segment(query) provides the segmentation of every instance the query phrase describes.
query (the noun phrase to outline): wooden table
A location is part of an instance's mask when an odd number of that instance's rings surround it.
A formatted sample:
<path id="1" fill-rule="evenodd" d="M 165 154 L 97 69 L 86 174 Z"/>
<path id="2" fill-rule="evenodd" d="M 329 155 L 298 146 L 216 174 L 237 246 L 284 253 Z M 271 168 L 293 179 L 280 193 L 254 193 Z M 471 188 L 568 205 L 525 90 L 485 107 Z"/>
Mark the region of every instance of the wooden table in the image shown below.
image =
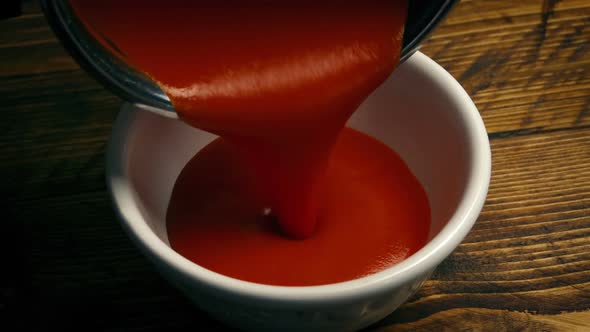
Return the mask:
<path id="1" fill-rule="evenodd" d="M 471 233 L 453 255 L 442 264 L 428 283 L 403 307 L 370 330 L 382 331 L 449 330 L 590 330 L 590 274 L 590 2 L 586 0 L 541 1 L 537 0 L 501 1 L 463 1 L 422 48 L 449 71 L 467 88 L 480 110 L 488 130 L 493 152 L 493 178 L 485 208 Z M 83 326 L 85 330 L 154 330 L 168 328 L 216 331 L 225 328 L 193 307 L 181 294 L 166 283 L 137 251 L 121 229 L 111 207 L 104 180 L 104 153 L 111 126 L 121 101 L 83 73 L 58 44 L 35 3 L 25 2 L 23 16 L 0 21 L 0 95 L 2 119 L 0 123 L 0 163 L 3 210 L 1 247 L 3 268 L 0 277 L 0 312 L 14 318 L 25 315 L 19 324 L 37 326 L 43 330 Z"/>

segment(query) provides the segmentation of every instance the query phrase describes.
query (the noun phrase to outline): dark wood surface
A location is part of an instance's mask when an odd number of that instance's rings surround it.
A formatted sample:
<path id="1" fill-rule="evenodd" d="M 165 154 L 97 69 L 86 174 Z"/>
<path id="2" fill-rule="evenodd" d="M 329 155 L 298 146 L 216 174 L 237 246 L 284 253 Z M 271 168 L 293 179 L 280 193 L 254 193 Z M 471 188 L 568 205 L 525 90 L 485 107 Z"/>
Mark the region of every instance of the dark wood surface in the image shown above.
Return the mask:
<path id="1" fill-rule="evenodd" d="M 589 0 L 536 1 L 463 0 L 422 49 L 451 72 L 466 88 L 480 109 L 490 136 L 493 155 L 492 183 L 485 208 L 471 233 L 450 258 L 440 266 L 430 281 L 403 307 L 369 330 L 376 331 L 486 330 L 491 331 L 590 330 L 590 4 Z M 81 71 L 55 39 L 35 2 L 24 2 L 22 16 L 0 21 L 0 169 L 3 212 L 2 224 L 0 290 L 0 320 L 16 320 L 21 327 L 35 326 L 40 329 L 125 330 L 191 329 L 209 331 L 226 329 L 193 307 L 180 293 L 168 285 L 138 252 L 121 229 L 111 207 L 104 180 L 104 153 L 113 120 L 121 102 Z"/>

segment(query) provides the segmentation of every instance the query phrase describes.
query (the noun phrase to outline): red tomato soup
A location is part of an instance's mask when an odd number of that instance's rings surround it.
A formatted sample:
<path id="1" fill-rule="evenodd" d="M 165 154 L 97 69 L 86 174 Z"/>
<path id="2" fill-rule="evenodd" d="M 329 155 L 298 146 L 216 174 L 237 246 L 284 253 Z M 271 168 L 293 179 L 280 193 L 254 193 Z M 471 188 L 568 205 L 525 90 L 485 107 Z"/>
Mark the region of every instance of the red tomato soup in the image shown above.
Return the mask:
<path id="1" fill-rule="evenodd" d="M 398 63 L 407 3 L 395 0 L 333 1 L 286 0 L 278 2 L 258 0 L 227 1 L 183 0 L 154 1 L 146 0 L 70 0 L 73 8 L 92 34 L 118 56 L 156 81 L 169 96 L 181 119 L 191 125 L 222 136 L 195 155 L 177 179 L 168 210 L 167 225 L 171 246 L 185 257 L 206 268 L 239 279 L 266 284 L 302 286 L 340 282 L 368 275 L 398 263 L 425 245 L 430 222 L 430 211 L 426 195 L 420 184 L 396 153 L 378 141 L 351 129 L 343 129 L 345 122 L 365 98 L 389 76 Z"/>

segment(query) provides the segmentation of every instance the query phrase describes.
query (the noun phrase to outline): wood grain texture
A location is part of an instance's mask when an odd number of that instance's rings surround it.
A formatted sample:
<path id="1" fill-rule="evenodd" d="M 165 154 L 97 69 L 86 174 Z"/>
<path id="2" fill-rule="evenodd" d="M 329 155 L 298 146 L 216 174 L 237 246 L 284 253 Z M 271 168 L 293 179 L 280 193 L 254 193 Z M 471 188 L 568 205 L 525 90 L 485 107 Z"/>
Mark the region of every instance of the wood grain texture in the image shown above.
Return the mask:
<path id="1" fill-rule="evenodd" d="M 560 315 L 536 315 L 528 313 L 502 310 L 478 309 L 469 308 L 465 309 L 451 309 L 443 312 L 437 313 L 428 318 L 405 324 L 395 324 L 375 330 L 380 332 L 431 331 L 435 329 L 438 331 L 480 331 L 499 332 L 520 331 L 524 332 L 555 331 L 564 332 L 587 331 L 590 318 L 590 313 L 586 312 L 565 313 Z"/>
<path id="2" fill-rule="evenodd" d="M 578 129 L 492 140 L 493 171 L 489 194 L 483 211 L 473 230 L 450 258 L 446 260 L 413 299 L 388 318 L 388 322 L 413 322 L 453 308 L 479 308 L 505 310 L 544 314 L 558 314 L 564 312 L 590 309 L 590 186 L 590 127 Z"/>
<path id="3" fill-rule="evenodd" d="M 543 15 L 543 1 L 535 0 L 503 1 L 461 1 L 446 21 L 424 45 L 423 51 L 431 56 L 459 80 L 474 99 L 483 117 L 489 132 L 534 131 L 590 125 L 590 53 L 590 3 L 586 0 L 549 1 L 555 4 Z"/>
<path id="4" fill-rule="evenodd" d="M 587 0 L 535 1 L 472 1 L 462 1 L 421 49 L 456 76 L 473 97 L 482 114 L 492 141 L 493 165 L 492 182 L 484 210 L 471 233 L 409 302 L 369 331 L 590 331 L 590 4 Z M 86 330 L 108 331 L 131 330 L 228 330 L 196 309 L 175 290 L 162 280 L 133 246 L 118 225 L 104 184 L 104 151 L 120 101 L 81 71 L 56 41 L 34 1 L 25 1 L 21 17 L 0 21 L 0 97 L 3 117 L 0 121 L 0 173 L 4 177 L 0 190 L 5 214 L 3 234 L 7 234 L 0 245 L 5 268 L 0 275 L 0 320 L 27 315 L 19 324 L 45 330 L 77 328 L 83 324 Z"/>

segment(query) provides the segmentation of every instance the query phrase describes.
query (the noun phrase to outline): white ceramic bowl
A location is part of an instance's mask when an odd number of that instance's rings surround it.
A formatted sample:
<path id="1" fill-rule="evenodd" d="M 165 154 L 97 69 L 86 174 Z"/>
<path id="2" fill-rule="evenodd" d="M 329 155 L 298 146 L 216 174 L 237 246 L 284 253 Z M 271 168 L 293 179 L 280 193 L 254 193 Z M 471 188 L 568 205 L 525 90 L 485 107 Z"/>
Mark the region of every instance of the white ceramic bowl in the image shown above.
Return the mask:
<path id="1" fill-rule="evenodd" d="M 374 275 L 342 283 L 308 287 L 279 287 L 245 282 L 218 274 L 194 264 L 170 248 L 165 227 L 166 210 L 175 180 L 183 167 L 195 153 L 213 139 L 214 135 L 189 127 L 177 120 L 165 118 L 124 104 L 114 127 L 108 153 L 107 180 L 124 228 L 137 245 L 167 279 L 178 287 L 202 309 L 230 325 L 256 331 L 265 330 L 342 331 L 357 330 L 378 321 L 393 311 L 418 289 L 439 263 L 449 255 L 465 237 L 476 220 L 484 203 L 490 179 L 491 165 L 490 146 L 484 125 L 474 104 L 459 83 L 440 66 L 423 54 L 417 53 L 397 69 L 395 73 L 367 99 L 350 120 L 349 125 L 379 139 L 399 153 L 422 183 L 428 195 L 432 212 L 432 224 L 427 245 L 403 262 Z"/>

